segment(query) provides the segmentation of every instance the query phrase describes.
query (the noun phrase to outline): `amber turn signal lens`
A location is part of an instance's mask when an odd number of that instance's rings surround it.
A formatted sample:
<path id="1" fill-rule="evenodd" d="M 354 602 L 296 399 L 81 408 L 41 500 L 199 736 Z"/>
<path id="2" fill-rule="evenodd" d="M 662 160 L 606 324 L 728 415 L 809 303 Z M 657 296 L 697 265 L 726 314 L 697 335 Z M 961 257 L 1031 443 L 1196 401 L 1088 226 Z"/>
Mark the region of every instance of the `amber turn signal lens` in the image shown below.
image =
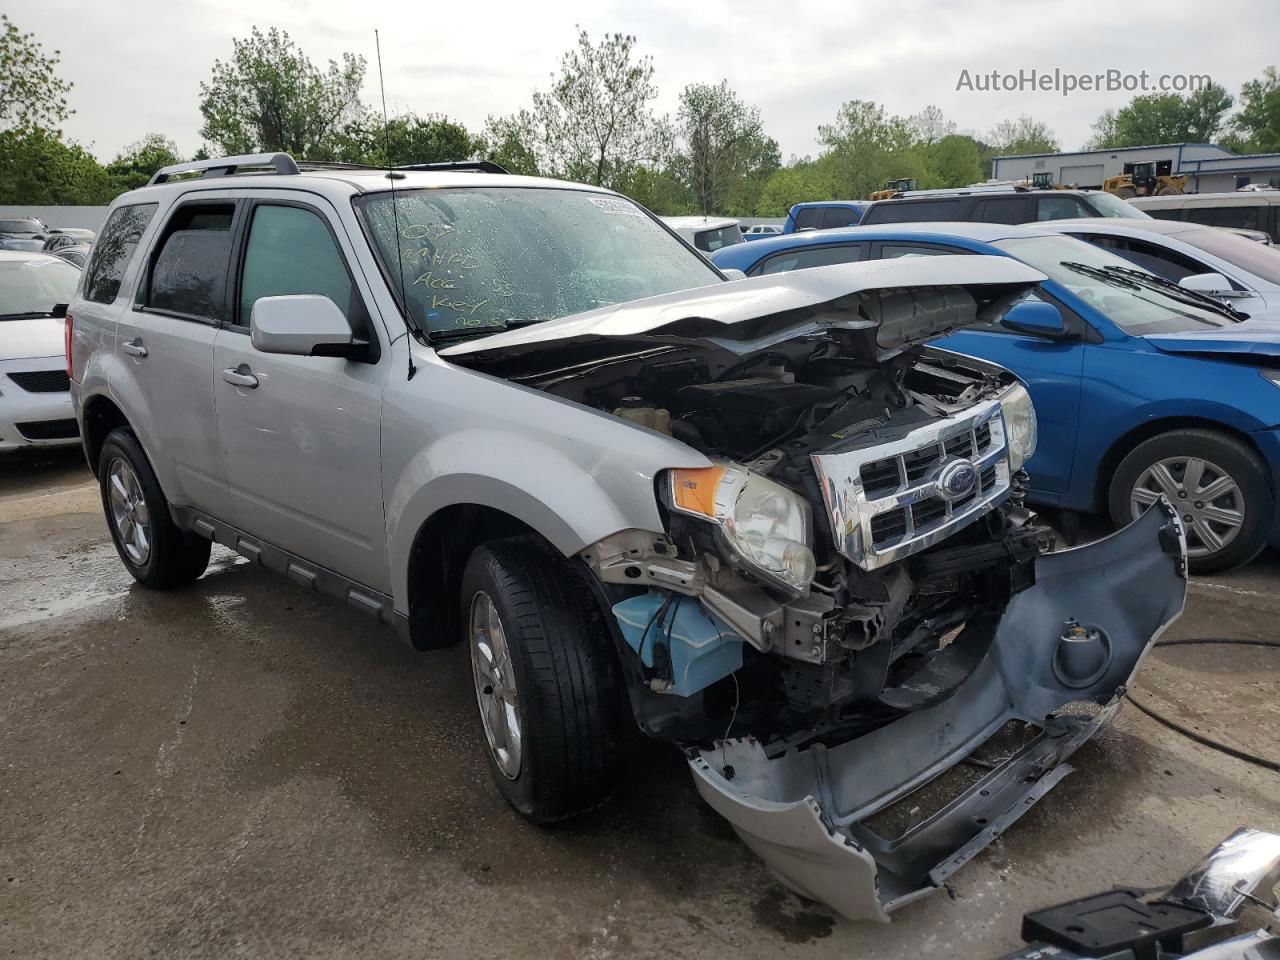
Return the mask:
<path id="1" fill-rule="evenodd" d="M 673 505 L 682 510 L 714 518 L 716 514 L 715 503 L 715 495 L 720 482 L 725 473 L 725 469 L 721 467 L 709 467 L 705 468 L 680 468 L 671 470 L 671 493 Z"/>

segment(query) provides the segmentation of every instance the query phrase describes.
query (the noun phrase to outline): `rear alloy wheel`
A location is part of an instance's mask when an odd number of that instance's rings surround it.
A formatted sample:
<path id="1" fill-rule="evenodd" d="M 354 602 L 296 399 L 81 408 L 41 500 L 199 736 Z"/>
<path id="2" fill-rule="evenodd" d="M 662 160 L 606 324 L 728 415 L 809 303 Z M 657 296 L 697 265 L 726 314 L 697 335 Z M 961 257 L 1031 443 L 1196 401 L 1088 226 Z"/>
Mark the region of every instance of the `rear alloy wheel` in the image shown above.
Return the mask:
<path id="1" fill-rule="evenodd" d="M 1185 526 L 1190 567 L 1197 574 L 1222 570 L 1250 561 L 1264 547 L 1274 508 L 1263 465 L 1248 447 L 1231 437 L 1208 430 L 1184 430 L 1158 436 L 1141 444 L 1121 462 L 1111 487 L 1111 513 L 1118 526 L 1140 517 L 1163 494 L 1180 514 Z"/>
<path id="2" fill-rule="evenodd" d="M 146 586 L 159 589 L 169 589 L 191 583 L 203 573 L 209 561 L 211 541 L 177 528 L 170 515 L 169 506 L 148 459 L 131 430 L 118 427 L 108 435 L 99 454 L 98 473 L 102 501 L 109 529 L 120 558 L 133 577 Z"/>

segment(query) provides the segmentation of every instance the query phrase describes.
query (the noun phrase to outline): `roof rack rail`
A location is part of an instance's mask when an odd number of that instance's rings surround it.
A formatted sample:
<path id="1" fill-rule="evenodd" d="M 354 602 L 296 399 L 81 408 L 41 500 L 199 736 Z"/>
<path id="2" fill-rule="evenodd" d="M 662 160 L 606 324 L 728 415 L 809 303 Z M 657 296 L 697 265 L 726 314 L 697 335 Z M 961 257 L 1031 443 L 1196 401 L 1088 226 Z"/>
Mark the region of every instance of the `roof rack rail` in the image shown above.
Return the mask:
<path id="1" fill-rule="evenodd" d="M 157 171 L 147 185 L 163 184 L 179 174 L 201 172 L 201 179 L 235 174 L 240 168 L 251 167 L 273 167 L 276 174 L 283 175 L 297 175 L 300 171 L 298 165 L 288 153 L 261 154 L 214 158 L 176 164 L 164 167 Z"/>
<path id="2" fill-rule="evenodd" d="M 458 161 L 425 163 L 401 165 L 396 166 L 395 170 L 410 171 L 467 171 L 500 174 L 509 174 L 508 170 L 499 164 L 491 160 L 473 160 L 471 161 Z"/>

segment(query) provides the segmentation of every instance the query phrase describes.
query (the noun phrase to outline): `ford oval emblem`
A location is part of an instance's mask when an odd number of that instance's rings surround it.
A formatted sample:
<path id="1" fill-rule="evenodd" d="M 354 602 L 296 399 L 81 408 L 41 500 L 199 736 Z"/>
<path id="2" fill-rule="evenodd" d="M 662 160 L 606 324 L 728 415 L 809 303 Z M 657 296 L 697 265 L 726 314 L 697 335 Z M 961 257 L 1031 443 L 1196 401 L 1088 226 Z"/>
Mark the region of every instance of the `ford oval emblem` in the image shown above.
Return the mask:
<path id="1" fill-rule="evenodd" d="M 953 501 L 963 498 L 972 493 L 977 483 L 978 475 L 974 466 L 968 459 L 955 459 L 944 464 L 938 474 L 936 483 L 939 495 L 946 500 Z"/>

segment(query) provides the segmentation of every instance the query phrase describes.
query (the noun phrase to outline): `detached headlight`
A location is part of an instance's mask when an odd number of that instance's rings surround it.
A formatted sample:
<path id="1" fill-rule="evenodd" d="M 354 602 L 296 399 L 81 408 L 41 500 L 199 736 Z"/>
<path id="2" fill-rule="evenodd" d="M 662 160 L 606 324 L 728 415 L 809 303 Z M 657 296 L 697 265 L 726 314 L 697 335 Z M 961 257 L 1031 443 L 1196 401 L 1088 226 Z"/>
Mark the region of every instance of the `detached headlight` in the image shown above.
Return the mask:
<path id="1" fill-rule="evenodd" d="M 816 561 L 810 547 L 812 520 L 809 504 L 792 490 L 736 465 L 727 464 L 707 468 L 671 469 L 667 474 L 669 504 L 674 511 L 707 520 L 716 525 L 720 543 L 731 555 L 764 579 L 788 592 L 799 595 L 806 594 L 815 574 Z"/>
<path id="2" fill-rule="evenodd" d="M 1036 450 L 1037 442 L 1037 422 L 1033 404 L 1027 390 L 1020 384 L 1015 384 L 1003 393 L 1000 398 L 1007 434 L 1011 471 L 1017 471 L 1029 460 Z"/>

